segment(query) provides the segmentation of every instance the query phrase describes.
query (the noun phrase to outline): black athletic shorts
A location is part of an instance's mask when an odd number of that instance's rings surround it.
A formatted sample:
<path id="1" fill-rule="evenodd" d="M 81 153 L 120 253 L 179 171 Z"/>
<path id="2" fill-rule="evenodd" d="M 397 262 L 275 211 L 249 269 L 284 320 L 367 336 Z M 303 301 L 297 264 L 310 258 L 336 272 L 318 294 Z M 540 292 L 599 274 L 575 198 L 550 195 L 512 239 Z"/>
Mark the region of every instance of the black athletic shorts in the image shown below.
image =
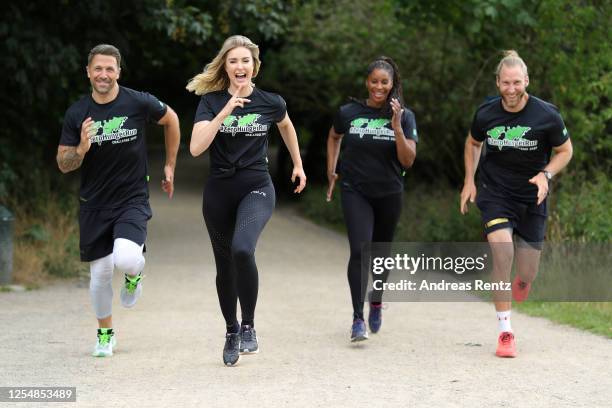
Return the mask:
<path id="1" fill-rule="evenodd" d="M 80 257 L 82 262 L 90 262 L 108 255 L 112 253 L 115 239 L 120 238 L 127 239 L 141 245 L 145 243 L 147 231 L 147 222 L 152 216 L 152 212 L 148 202 L 131 203 L 119 208 L 98 210 L 80 209 L 79 217 L 80 235 Z"/>
<path id="2" fill-rule="evenodd" d="M 488 234 L 499 229 L 510 228 L 517 235 L 536 249 L 541 249 L 545 237 L 546 227 L 546 200 L 539 206 L 535 203 L 527 204 L 523 202 L 510 198 L 506 195 L 492 188 L 490 184 L 484 183 L 479 183 L 476 200 L 476 204 L 480 210 L 485 233 Z"/>

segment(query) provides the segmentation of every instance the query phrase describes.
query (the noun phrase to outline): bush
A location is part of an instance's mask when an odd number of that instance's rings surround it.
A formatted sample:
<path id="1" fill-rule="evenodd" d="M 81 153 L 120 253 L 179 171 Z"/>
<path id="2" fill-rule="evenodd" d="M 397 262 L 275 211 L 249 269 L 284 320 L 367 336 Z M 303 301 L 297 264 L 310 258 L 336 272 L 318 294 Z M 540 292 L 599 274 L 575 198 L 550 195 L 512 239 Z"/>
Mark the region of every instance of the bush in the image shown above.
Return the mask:
<path id="1" fill-rule="evenodd" d="M 567 240 L 581 242 L 609 242 L 612 234 L 612 208 L 610 204 L 612 200 L 612 186 L 604 173 L 599 173 L 593 178 L 588 178 L 582 174 L 578 175 L 568 175 L 568 179 L 563 179 L 563 184 L 553 197 L 551 213 L 549 219 L 549 240 L 554 241 Z"/>

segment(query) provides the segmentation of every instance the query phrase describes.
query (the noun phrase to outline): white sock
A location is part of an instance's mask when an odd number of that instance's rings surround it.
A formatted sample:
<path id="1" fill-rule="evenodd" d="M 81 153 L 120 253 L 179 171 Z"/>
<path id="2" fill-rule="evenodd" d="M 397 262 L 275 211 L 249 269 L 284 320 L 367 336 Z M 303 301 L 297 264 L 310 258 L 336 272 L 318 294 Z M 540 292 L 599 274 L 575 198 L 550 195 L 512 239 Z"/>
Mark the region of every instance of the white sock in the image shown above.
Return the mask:
<path id="1" fill-rule="evenodd" d="M 498 323 L 498 327 L 500 332 L 512 332 L 510 317 L 511 319 L 511 311 L 509 310 L 507 311 L 497 312 Z"/>

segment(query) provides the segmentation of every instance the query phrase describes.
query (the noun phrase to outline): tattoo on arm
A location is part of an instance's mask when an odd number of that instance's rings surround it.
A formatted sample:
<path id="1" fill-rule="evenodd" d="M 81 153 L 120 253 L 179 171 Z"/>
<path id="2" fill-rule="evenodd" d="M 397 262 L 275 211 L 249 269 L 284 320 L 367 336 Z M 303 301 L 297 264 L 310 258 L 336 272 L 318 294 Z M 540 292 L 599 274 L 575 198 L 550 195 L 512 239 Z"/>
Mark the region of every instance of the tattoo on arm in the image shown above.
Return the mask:
<path id="1" fill-rule="evenodd" d="M 69 146 L 60 146 L 58 150 L 57 160 L 60 170 L 65 173 L 75 170 L 81 166 L 83 159 L 83 157 L 78 154 L 75 147 Z"/>

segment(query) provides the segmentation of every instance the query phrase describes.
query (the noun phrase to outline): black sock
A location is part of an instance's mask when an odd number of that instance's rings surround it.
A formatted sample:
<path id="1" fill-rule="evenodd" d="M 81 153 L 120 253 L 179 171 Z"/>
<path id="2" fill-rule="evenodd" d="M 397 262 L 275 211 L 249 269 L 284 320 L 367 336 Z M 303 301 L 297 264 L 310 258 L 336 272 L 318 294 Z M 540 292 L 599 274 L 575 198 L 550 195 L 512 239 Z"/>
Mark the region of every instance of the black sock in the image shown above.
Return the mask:
<path id="1" fill-rule="evenodd" d="M 243 320 L 241 324 L 241 326 L 247 326 L 247 325 L 251 327 L 252 328 L 254 328 L 254 320 Z"/>

